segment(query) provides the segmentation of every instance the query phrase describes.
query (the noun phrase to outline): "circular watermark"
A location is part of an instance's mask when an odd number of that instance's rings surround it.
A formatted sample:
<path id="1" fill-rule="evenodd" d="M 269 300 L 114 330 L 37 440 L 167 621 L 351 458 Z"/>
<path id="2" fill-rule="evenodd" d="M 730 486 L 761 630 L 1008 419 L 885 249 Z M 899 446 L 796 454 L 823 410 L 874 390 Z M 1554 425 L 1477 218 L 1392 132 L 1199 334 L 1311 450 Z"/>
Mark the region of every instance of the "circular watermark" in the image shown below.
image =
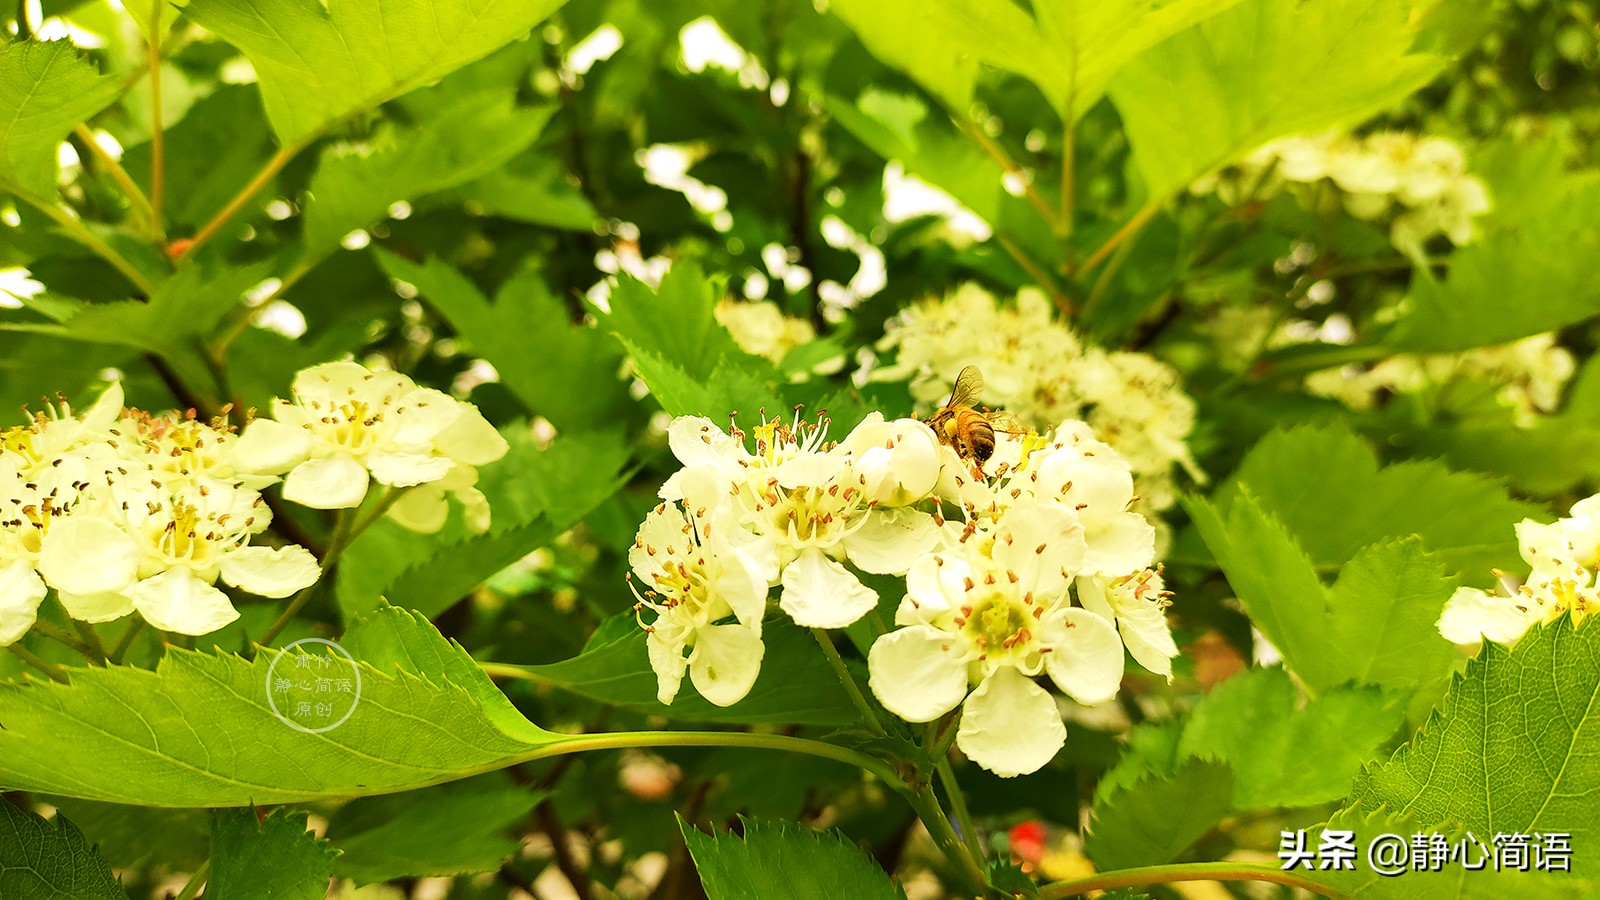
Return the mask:
<path id="1" fill-rule="evenodd" d="M 360 700 L 361 680 L 359 668 L 351 654 L 334 642 L 319 638 L 309 638 L 297 641 L 280 650 L 269 667 L 266 678 L 266 689 L 269 706 L 279 720 L 293 729 L 310 734 L 326 733 L 342 725 L 350 718 Z M 310 643 L 324 645 L 332 651 L 323 655 L 302 648 Z"/>

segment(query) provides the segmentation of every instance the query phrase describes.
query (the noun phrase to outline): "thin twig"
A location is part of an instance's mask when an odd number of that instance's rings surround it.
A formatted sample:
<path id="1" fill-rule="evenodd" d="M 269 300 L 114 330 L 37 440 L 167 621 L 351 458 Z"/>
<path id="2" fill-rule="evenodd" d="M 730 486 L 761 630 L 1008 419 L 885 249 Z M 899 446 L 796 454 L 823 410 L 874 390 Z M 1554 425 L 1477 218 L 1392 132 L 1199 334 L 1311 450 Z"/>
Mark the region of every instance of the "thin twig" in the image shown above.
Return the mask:
<path id="1" fill-rule="evenodd" d="M 1153 202 L 1142 208 L 1098 248 L 1085 259 L 1079 271 L 1090 269 L 1102 261 L 1121 244 L 1139 232 L 1161 208 L 1161 204 Z"/>
<path id="2" fill-rule="evenodd" d="M 33 632 L 44 638 L 60 644 L 90 660 L 94 656 L 88 644 L 68 631 L 48 621 L 42 620 L 37 620 L 32 627 Z"/>
<path id="3" fill-rule="evenodd" d="M 593 896 L 593 887 L 587 871 L 579 862 L 573 852 L 568 833 L 557 815 L 551 802 L 547 800 L 540 803 L 535 812 L 542 830 L 551 842 L 555 863 L 572 887 L 574 894 L 581 900 L 590 900 Z"/>
<path id="4" fill-rule="evenodd" d="M 125 656 L 137 637 L 142 631 L 146 623 L 142 616 L 134 616 L 108 657 L 110 663 L 114 665 L 122 663 Z"/>
<path id="5" fill-rule="evenodd" d="M 39 670 L 56 682 L 64 684 L 70 684 L 70 680 L 65 673 L 58 666 L 43 659 L 18 643 L 13 643 L 8 648 L 12 653 L 34 668 Z"/>
<path id="6" fill-rule="evenodd" d="M 305 145 L 301 142 L 280 149 L 266 164 L 261 171 L 232 198 L 229 203 L 173 254 L 175 260 L 180 261 L 190 256 L 217 234 Z"/>
<path id="7" fill-rule="evenodd" d="M 82 245 L 114 267 L 147 296 L 155 293 L 155 284 L 142 272 L 96 234 L 73 213 L 51 201 L 47 200 L 22 189 L 17 185 L 0 181 L 0 186 L 44 213 Z"/>
<path id="8" fill-rule="evenodd" d="M 994 238 L 1008 254 L 1024 269 L 1037 285 L 1049 293 L 1058 309 L 1064 317 L 1071 315 L 1073 308 L 1071 300 L 1056 284 L 1045 268 L 1032 259 L 1019 245 L 1003 235 L 996 233 Z"/>
<path id="9" fill-rule="evenodd" d="M 162 101 L 160 68 L 161 50 L 161 35 L 160 22 L 166 0 L 152 0 L 151 20 L 149 28 L 147 58 L 150 82 L 151 104 L 151 171 L 150 176 L 151 196 L 149 204 L 151 211 L 153 229 L 160 233 L 164 206 L 164 129 L 162 117 Z"/>
<path id="10" fill-rule="evenodd" d="M 867 701 L 855 679 L 842 658 L 827 631 L 820 628 L 812 628 L 812 633 L 837 674 L 839 680 L 853 702 L 862 713 L 874 733 L 879 736 L 887 736 L 887 731 L 878 718 L 874 709 Z"/>
<path id="11" fill-rule="evenodd" d="M 1029 171 L 1016 161 L 996 142 L 991 138 L 973 121 L 964 117 L 960 120 L 964 129 L 988 154 L 1009 175 L 1018 180 L 1024 190 L 1024 194 L 1048 224 L 1053 232 L 1059 229 L 1059 221 L 1056 213 L 1034 187 Z"/>
<path id="12" fill-rule="evenodd" d="M 150 201 L 140 189 L 117 159 L 99 143 L 92 131 L 85 123 L 75 127 L 74 132 L 87 147 L 101 167 L 110 174 L 123 194 L 133 205 L 139 216 L 145 220 L 146 226 L 153 238 L 163 240 L 157 215 L 153 209 Z"/>

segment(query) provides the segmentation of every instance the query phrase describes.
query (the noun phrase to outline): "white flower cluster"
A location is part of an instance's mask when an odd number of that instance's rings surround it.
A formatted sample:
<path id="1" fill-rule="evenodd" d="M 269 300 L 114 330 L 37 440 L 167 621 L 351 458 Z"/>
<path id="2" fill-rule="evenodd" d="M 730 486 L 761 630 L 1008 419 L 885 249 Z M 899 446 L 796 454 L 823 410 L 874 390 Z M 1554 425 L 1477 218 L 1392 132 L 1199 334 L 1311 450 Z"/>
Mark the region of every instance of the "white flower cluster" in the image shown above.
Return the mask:
<path id="1" fill-rule="evenodd" d="M 1393 356 L 1368 368 L 1350 366 L 1313 373 L 1304 380 L 1308 392 L 1336 399 L 1355 410 L 1370 409 L 1381 392 L 1414 393 L 1431 388 L 1437 389 L 1461 378 L 1479 379 L 1499 386 L 1497 401 L 1513 410 L 1516 423 L 1526 428 L 1535 424 L 1541 415 L 1554 411 L 1560 402 L 1564 386 L 1576 372 L 1576 362 L 1571 352 L 1558 344 L 1552 332 L 1501 345 L 1451 353 Z"/>
<path id="2" fill-rule="evenodd" d="M 827 443 L 825 426 L 768 422 L 755 430 L 753 453 L 737 429 L 731 435 L 704 418 L 679 417 L 668 430 L 671 448 L 683 466 L 660 490 L 664 501 L 642 523 L 630 555 L 631 568 L 648 589 L 635 592 L 662 703 L 672 702 L 686 672 L 703 697 L 730 706 L 748 694 L 760 669 L 769 589 L 779 587 L 777 607 L 802 627 L 841 629 L 873 614 L 881 598 L 856 572 L 904 576 L 905 592 L 894 616 L 895 629 L 879 635 L 868 654 L 871 689 L 886 709 L 911 722 L 930 722 L 962 707 L 956 744 L 975 762 L 1005 777 L 1036 771 L 1059 751 L 1066 734 L 1056 702 L 1034 679 L 1042 674 L 1079 702 L 1101 703 L 1115 696 L 1123 676 L 1124 645 L 1145 668 L 1170 677 L 1170 659 L 1178 653 L 1165 620 L 1166 594 L 1153 564 L 1155 531 L 1143 516 L 1130 510 L 1134 482 L 1127 463 L 1082 422 L 1070 422 L 1048 435 L 1000 435 L 985 474 L 941 444 L 927 424 L 911 419 L 887 421 L 874 412 L 839 443 Z"/>
<path id="3" fill-rule="evenodd" d="M 962 369 L 971 362 L 984 372 L 982 402 L 1002 408 L 1040 429 L 1064 421 L 1082 419 L 1128 463 L 1138 483 L 1138 509 L 1157 513 L 1175 503 L 1174 464 L 1198 481 L 1204 480 L 1185 443 L 1195 423 L 1196 410 L 1176 371 L 1148 354 L 1105 350 L 1084 344 L 1070 329 L 1055 320 L 1049 300 L 1037 289 L 1020 290 L 1014 304 L 1002 303 L 984 289 L 968 283 L 945 299 L 929 300 L 908 308 L 889 324 L 879 350 L 897 349 L 896 363 L 872 373 L 879 380 L 910 378 L 913 397 L 928 407 L 945 401 Z"/>
<path id="4" fill-rule="evenodd" d="M 737 300 L 726 298 L 716 304 L 713 311 L 716 319 L 731 335 L 738 346 L 747 353 L 764 358 L 775 364 L 780 364 L 791 350 L 811 343 L 817 339 L 816 329 L 805 319 L 785 314 L 775 302 L 760 300 Z M 797 373 L 796 380 L 803 380 L 811 373 L 830 374 L 843 368 L 846 359 L 841 355 L 817 361 L 807 372 Z"/>
<path id="5" fill-rule="evenodd" d="M 113 383 L 93 407 L 78 416 L 65 404 L 0 434 L 0 496 L 8 518 L 0 522 L 0 646 L 14 643 L 34 625 L 39 607 L 52 588 L 70 617 L 92 624 L 116 620 L 136 611 L 159 630 L 191 635 L 209 634 L 239 617 L 217 581 L 269 598 L 284 598 L 315 583 L 322 570 L 310 551 L 296 545 L 273 547 L 252 543 L 273 521 L 260 492 L 286 470 L 285 498 L 315 508 L 355 507 L 365 496 L 369 478 L 394 486 L 415 486 L 389 511 L 406 525 L 436 530 L 444 519 L 446 490 L 466 498 L 470 517 L 487 526 L 487 504 L 473 486 L 477 466 L 504 455 L 508 446 L 475 409 L 394 373 L 371 372 L 353 363 L 334 363 L 303 370 L 294 381 L 295 403 L 276 405 L 277 420 L 255 420 L 239 435 L 224 423 L 124 409 L 122 387 Z"/>
<path id="6" fill-rule="evenodd" d="M 284 476 L 284 499 L 312 508 L 335 509 L 357 507 L 366 495 L 370 481 L 405 491 L 389 510 L 390 517 L 414 531 L 433 532 L 444 526 L 448 513 L 446 494 L 452 494 L 462 503 L 469 526 L 480 532 L 489 528 L 490 511 L 485 497 L 476 488 L 477 468 L 505 455 L 509 445 L 473 405 L 459 401 L 435 389 L 420 387 L 402 373 L 369 370 L 355 362 L 335 362 L 312 367 L 298 373 L 291 387 L 292 401 L 275 400 L 271 419 L 257 419 L 246 428 L 235 453 L 251 471 Z"/>
<path id="7" fill-rule="evenodd" d="M 1502 643 L 1515 641 L 1536 623 L 1553 621 L 1569 609 L 1576 625 L 1588 614 L 1600 612 L 1600 587 L 1596 583 L 1596 569 L 1600 564 L 1600 494 L 1575 502 L 1569 516 L 1547 525 L 1526 518 L 1516 526 L 1521 555 L 1532 571 L 1521 585 L 1515 585 L 1505 573 L 1497 573 L 1507 590 L 1506 595 L 1491 594 L 1478 588 L 1460 587 L 1447 603 L 1437 624 L 1442 635 L 1453 643 L 1470 644 L 1486 639 Z"/>
<path id="8" fill-rule="evenodd" d="M 1399 132 L 1380 132 L 1361 137 L 1336 133 L 1288 137 L 1268 143 L 1234 167 L 1201 178 L 1190 187 L 1193 194 L 1214 194 L 1232 206 L 1250 199 L 1266 200 L 1288 186 L 1309 186 L 1328 181 L 1340 191 L 1344 208 L 1353 216 L 1368 221 L 1390 220 L 1391 242 L 1404 252 L 1417 252 L 1428 239 L 1441 234 L 1457 245 L 1467 244 L 1474 235 L 1474 219 L 1490 209 L 1490 199 L 1483 181 L 1468 173 L 1463 148 L 1448 139 Z M 1296 191 L 1303 203 L 1315 198 Z"/>

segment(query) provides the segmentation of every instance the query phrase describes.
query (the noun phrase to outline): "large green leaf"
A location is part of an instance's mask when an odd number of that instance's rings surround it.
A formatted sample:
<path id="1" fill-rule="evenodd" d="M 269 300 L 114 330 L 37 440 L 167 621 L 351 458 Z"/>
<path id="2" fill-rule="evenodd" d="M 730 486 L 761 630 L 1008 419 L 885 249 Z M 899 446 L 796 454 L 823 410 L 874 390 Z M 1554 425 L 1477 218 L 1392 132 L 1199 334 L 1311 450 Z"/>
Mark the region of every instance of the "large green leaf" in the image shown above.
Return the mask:
<path id="1" fill-rule="evenodd" d="M 357 799 L 341 808 L 330 820 L 327 838 L 341 853 L 334 866 L 336 874 L 365 883 L 381 882 L 400 877 L 442 876 L 493 871 L 521 845 L 508 834 L 511 827 L 526 818 L 542 797 L 510 782 L 503 775 L 485 777 L 399 794 Z"/>
<path id="2" fill-rule="evenodd" d="M 1148 778 L 1097 800 L 1085 850 L 1100 869 L 1109 870 L 1170 863 L 1230 812 L 1234 778 L 1229 766 L 1192 759 L 1169 775 Z"/>
<path id="3" fill-rule="evenodd" d="M 601 323 L 635 348 L 645 350 L 681 368 L 691 376 L 702 379 L 708 377 L 722 358 L 746 356 L 726 329 L 715 320 L 714 307 L 722 292 L 721 279 L 709 278 L 699 265 L 691 261 L 677 261 L 655 288 L 631 276 L 623 275 L 610 295 Z"/>
<path id="4" fill-rule="evenodd" d="M 207 892 L 218 897 L 253 896 L 287 900 L 323 900 L 327 894 L 335 854 L 328 844 L 307 830 L 307 813 L 280 810 L 260 820 L 253 808 L 217 811 L 214 815 L 211 849 L 212 870 L 207 883 Z"/>
<path id="5" fill-rule="evenodd" d="M 1171 37 L 1137 57 L 1115 79 L 1108 90 L 1123 119 L 1138 170 L 1153 198 L 1165 197 L 1189 184 L 1194 178 L 1234 160 L 1276 137 L 1352 124 L 1399 101 L 1431 80 L 1444 63 L 1442 58 L 1411 52 L 1413 36 L 1408 24 L 1409 4 L 1400 0 L 1246 0 L 1242 4 Z"/>
<path id="6" fill-rule="evenodd" d="M 159 286 L 148 302 L 122 301 L 106 304 L 85 304 L 66 320 L 61 333 L 76 340 L 129 346 L 163 355 L 182 353 L 192 348 L 197 338 L 206 336 L 226 314 L 240 304 L 246 291 L 260 283 L 271 269 L 260 263 L 248 266 L 220 268 L 197 264 L 184 267 L 171 278 Z"/>
<path id="7" fill-rule="evenodd" d="M 817 831 L 787 822 L 767 823 L 742 818 L 743 835 L 705 835 L 679 817 L 680 828 L 709 900 L 769 900 L 780 897 L 789 900 L 905 900 L 905 893 L 860 849 L 837 831 Z"/>
<path id="8" fill-rule="evenodd" d="M 1371 447 L 1340 424 L 1302 426 L 1272 433 L 1259 441 L 1214 498 L 1226 505 L 1244 488 L 1288 529 L 1318 568 L 1329 569 L 1342 565 L 1366 545 L 1414 534 L 1452 573 L 1459 573 L 1467 583 L 1489 585 L 1494 567 L 1511 569 L 1520 563 L 1512 525 L 1524 518 L 1547 518 L 1542 508 L 1510 499 L 1501 485 L 1476 474 L 1452 472 L 1435 461 L 1407 461 L 1381 468 Z"/>
<path id="9" fill-rule="evenodd" d="M 1286 663 L 1314 693 L 1349 682 L 1389 688 L 1403 694 L 1438 685 L 1458 658 L 1454 647 L 1438 634 L 1435 622 L 1456 584 L 1445 577 L 1438 563 L 1415 538 L 1371 545 L 1355 554 L 1331 589 L 1323 585 L 1311 560 L 1277 519 L 1246 489 L 1224 511 L 1199 498 L 1185 504 L 1206 543 L 1253 622 L 1282 653 Z"/>
<path id="10" fill-rule="evenodd" d="M 318 135 L 336 121 L 434 81 L 522 36 L 562 5 L 563 0 L 440 0 L 426 4 L 384 3 L 379 0 L 281 0 L 267 4 L 238 0 L 190 0 L 185 15 L 243 51 L 256 69 L 268 115 L 281 143 L 292 147 Z"/>
<path id="11" fill-rule="evenodd" d="M 501 381 L 528 409 L 549 419 L 559 430 L 588 429 L 613 421 L 628 402 L 625 383 L 619 377 L 624 353 L 611 336 L 596 328 L 570 321 L 568 309 L 552 294 L 537 271 L 530 270 L 506 281 L 492 304 L 469 279 L 440 259 L 429 259 L 419 264 L 378 248 L 376 254 L 379 264 L 390 276 L 415 286 L 423 299 L 439 310 L 470 346 L 471 351 L 493 364 Z"/>
<path id="12" fill-rule="evenodd" d="M 81 59 L 69 41 L 12 40 L 0 44 L 0 189 L 10 184 L 40 199 L 53 200 L 56 194 L 57 146 L 76 126 L 108 106 L 119 94 L 120 80 L 117 76 L 98 74 L 93 65 Z"/>
<path id="13" fill-rule="evenodd" d="M 1193 758 L 1225 763 L 1233 770 L 1234 810 L 1311 806 L 1345 797 L 1362 765 L 1393 736 L 1403 720 L 1403 706 L 1377 688 L 1339 687 L 1302 701 L 1288 674 L 1282 668 L 1259 668 L 1234 676 L 1200 699 L 1188 717 L 1159 726 L 1141 726 L 1115 769 L 1099 782 L 1096 795 L 1102 799 L 1151 773 L 1169 777 L 1182 762 Z"/>
<path id="14" fill-rule="evenodd" d="M 960 114 L 966 116 L 981 63 L 1023 75 L 1037 85 L 1065 121 L 1074 121 L 1100 98 L 1115 73 L 1137 55 L 1176 32 L 1236 4 L 1238 0 L 1112 0 L 1043 0 L 1032 4 L 1034 17 L 1009 0 L 985 3 L 980 0 L 836 0 L 828 7 L 847 23 L 874 54 L 908 74 Z"/>
<path id="15" fill-rule="evenodd" d="M 59 813 L 50 821 L 14 806 L 5 799 L 0 799 L 0 896 L 22 900 L 127 900 L 127 895 L 107 864 L 90 844 L 79 829 Z"/>
<path id="16" fill-rule="evenodd" d="M 1441 706 L 1418 734 L 1389 761 L 1373 765 L 1358 781 L 1352 799 L 1363 811 L 1384 808 L 1408 814 L 1425 823 L 1456 822 L 1486 840 L 1498 833 L 1571 833 L 1574 848 L 1592 847 L 1600 836 L 1600 758 L 1600 628 L 1574 626 L 1566 616 L 1549 625 L 1532 629 L 1511 649 L 1489 642 L 1463 675 L 1453 682 Z M 1600 874 L 1600 857 L 1580 852 L 1571 855 L 1571 872 L 1590 877 Z"/>
<path id="17" fill-rule="evenodd" d="M 671 706 L 657 702 L 657 678 L 649 662 L 644 632 L 631 624 L 631 611 L 609 621 L 621 635 L 605 641 L 605 628 L 581 655 L 555 663 L 529 666 L 496 665 L 500 669 L 519 678 L 568 690 L 614 706 L 688 722 L 790 723 L 843 726 L 859 721 L 859 714 L 810 634 L 782 619 L 768 621 L 763 626 L 765 653 L 757 680 L 747 696 L 731 707 L 719 707 L 698 696 L 687 678 Z"/>
<path id="18" fill-rule="evenodd" d="M 460 647 L 446 642 L 430 624 L 398 609 L 385 609 L 353 627 L 341 642 L 359 662 L 360 696 L 347 722 L 316 735 L 291 728 L 275 714 L 267 696 L 275 652 L 263 651 L 255 659 L 171 649 L 154 672 L 122 666 L 69 669 L 72 684 L 0 684 L 0 787 L 155 806 L 239 806 L 385 793 L 445 782 L 551 752 L 567 739 L 529 724 L 493 686 Z"/>
<path id="19" fill-rule="evenodd" d="M 552 107 L 518 108 L 511 94 L 484 93 L 467 97 L 436 118 L 420 123 L 415 130 L 393 138 L 393 144 L 368 153 L 326 151 L 309 188 L 313 200 L 306 206 L 303 252 L 313 260 L 334 249 L 346 234 L 384 218 L 392 204 L 463 184 L 498 169 L 504 162 L 526 149 L 537 139 L 556 108 Z"/>

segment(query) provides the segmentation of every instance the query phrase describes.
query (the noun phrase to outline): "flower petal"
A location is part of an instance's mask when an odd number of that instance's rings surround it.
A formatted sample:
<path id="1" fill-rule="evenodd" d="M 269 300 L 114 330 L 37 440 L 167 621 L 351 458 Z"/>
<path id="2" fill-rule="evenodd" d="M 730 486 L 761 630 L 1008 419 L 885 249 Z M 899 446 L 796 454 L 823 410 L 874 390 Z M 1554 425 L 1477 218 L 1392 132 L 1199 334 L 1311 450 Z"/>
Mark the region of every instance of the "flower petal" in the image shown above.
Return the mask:
<path id="1" fill-rule="evenodd" d="M 38 608 L 48 591 L 45 583 L 27 560 L 19 559 L 0 569 L 0 646 L 12 644 L 23 636 L 33 625 L 36 620 Z"/>
<path id="2" fill-rule="evenodd" d="M 394 487 L 408 487 L 437 481 L 446 477 L 458 464 L 448 457 L 426 454 L 389 451 L 372 453 L 366 461 L 375 481 Z"/>
<path id="3" fill-rule="evenodd" d="M 226 594 L 183 567 L 168 570 L 138 583 L 127 591 L 135 607 L 150 624 L 161 630 L 196 636 L 211 633 L 231 623 L 239 617 Z"/>
<path id="4" fill-rule="evenodd" d="M 136 580 L 140 551 L 135 541 L 122 529 L 108 519 L 86 515 L 72 516 L 53 524 L 45 534 L 38 563 L 38 571 L 50 585 L 62 593 L 91 594 L 123 591 Z"/>
<path id="5" fill-rule="evenodd" d="M 460 416 L 435 439 L 435 449 L 443 455 L 471 466 L 481 466 L 501 459 L 509 450 L 509 443 L 484 417 L 475 405 L 459 402 Z"/>
<path id="6" fill-rule="evenodd" d="M 1058 596 L 1082 563 L 1085 555 L 1084 527 L 1072 510 L 1057 503 L 1025 499 L 1007 508 L 1000 517 L 996 531 L 993 558 L 998 565 L 1018 576 L 1022 590 L 1033 592 L 1043 600 Z"/>
<path id="7" fill-rule="evenodd" d="M 397 417 L 398 426 L 393 439 L 402 446 L 432 449 L 434 442 L 443 436 L 461 417 L 462 405 L 449 395 L 431 388 L 416 388 L 407 393 L 399 405 L 403 410 Z"/>
<path id="8" fill-rule="evenodd" d="M 764 650 L 759 630 L 742 624 L 704 626 L 697 631 L 693 650 L 689 658 L 689 671 L 694 688 L 708 701 L 720 707 L 731 706 L 748 694 L 759 673 Z"/>
<path id="9" fill-rule="evenodd" d="M 1041 632 L 1041 641 L 1052 649 L 1046 657 L 1046 670 L 1058 687 L 1081 703 L 1091 705 L 1111 699 L 1119 689 L 1125 662 L 1122 642 L 1110 621 L 1085 609 L 1067 608 L 1048 616 Z"/>
<path id="10" fill-rule="evenodd" d="M 316 558 L 305 548 L 295 544 L 278 548 L 260 547 L 244 547 L 225 554 L 220 563 L 222 579 L 227 583 L 259 596 L 274 598 L 286 597 L 315 583 L 322 573 Z"/>
<path id="11" fill-rule="evenodd" d="M 807 548 L 783 569 L 781 580 L 783 590 L 778 604 L 799 626 L 811 628 L 843 628 L 855 622 L 876 607 L 878 596 L 876 592 L 862 584 L 856 576 L 816 548 Z"/>
<path id="12" fill-rule="evenodd" d="M 932 721 L 955 707 L 966 696 L 968 688 L 967 665 L 961 660 L 949 635 L 929 626 L 915 625 L 880 636 L 873 644 L 868 655 L 869 685 L 884 707 L 906 721 L 917 722 Z"/>
<path id="13" fill-rule="evenodd" d="M 415 486 L 395 500 L 387 515 L 409 530 L 421 533 L 436 533 L 444 526 L 448 518 L 449 507 L 444 489 L 436 484 Z"/>
<path id="14" fill-rule="evenodd" d="M 870 509 L 867 513 L 867 522 L 844 539 L 846 553 L 851 562 L 866 572 L 876 574 L 904 574 L 916 561 L 930 553 L 941 539 L 941 529 L 930 514 L 917 510 L 898 507 Z"/>
<path id="15" fill-rule="evenodd" d="M 1530 606 L 1528 613 L 1520 612 L 1510 598 L 1496 597 L 1478 589 L 1463 587 L 1457 589 L 1445 606 L 1437 624 L 1440 633 L 1449 641 L 1459 644 L 1473 644 L 1485 639 L 1504 644 L 1516 641 L 1540 618 L 1537 608 Z"/>
<path id="16" fill-rule="evenodd" d="M 90 623 L 99 623 L 113 621 L 134 612 L 135 608 L 130 597 L 126 593 L 111 592 L 83 595 L 72 594 L 58 591 L 58 597 L 72 619 Z"/>
<path id="17" fill-rule="evenodd" d="M 918 624 L 960 606 L 964 597 L 964 586 L 972 578 L 972 570 L 965 560 L 955 555 L 936 554 L 919 559 L 908 571 L 906 576 L 907 586 L 906 597 L 896 615 L 896 625 Z"/>
<path id="18" fill-rule="evenodd" d="M 243 472 L 277 475 L 287 471 L 305 461 L 313 450 L 313 442 L 305 429 L 271 419 L 256 419 L 246 426 L 238 441 L 233 444 L 233 462 L 236 469 Z"/>
<path id="19" fill-rule="evenodd" d="M 672 421 L 668 429 L 669 446 L 676 458 L 686 467 L 705 464 L 722 470 L 737 465 L 737 460 L 746 454 L 742 445 L 732 437 L 724 432 L 709 419 L 696 416 L 680 416 Z"/>
<path id="20" fill-rule="evenodd" d="M 647 636 L 647 648 L 649 661 L 657 676 L 658 687 L 657 700 L 664 705 L 670 705 L 679 691 L 682 679 L 688 664 L 683 652 L 684 646 L 681 629 L 667 627 L 663 620 L 658 619 L 653 630 Z"/>
<path id="21" fill-rule="evenodd" d="M 991 674 L 966 701 L 956 739 L 957 746 L 974 762 L 1002 777 L 1012 777 L 1037 771 L 1052 759 L 1065 743 L 1066 730 L 1056 703 L 1049 693 L 1008 665 Z"/>
<path id="22" fill-rule="evenodd" d="M 1083 574 L 1122 575 L 1149 567 L 1154 560 L 1155 544 L 1155 529 L 1142 515 L 1132 512 L 1121 512 L 1096 522 L 1087 535 L 1087 551 L 1084 556 L 1081 570 Z"/>
<path id="23" fill-rule="evenodd" d="M 306 461 L 292 469 L 285 478 L 282 491 L 285 499 L 311 508 L 324 509 L 349 508 L 358 506 L 366 494 L 369 481 L 367 470 L 358 462 L 349 456 L 340 455 Z"/>

